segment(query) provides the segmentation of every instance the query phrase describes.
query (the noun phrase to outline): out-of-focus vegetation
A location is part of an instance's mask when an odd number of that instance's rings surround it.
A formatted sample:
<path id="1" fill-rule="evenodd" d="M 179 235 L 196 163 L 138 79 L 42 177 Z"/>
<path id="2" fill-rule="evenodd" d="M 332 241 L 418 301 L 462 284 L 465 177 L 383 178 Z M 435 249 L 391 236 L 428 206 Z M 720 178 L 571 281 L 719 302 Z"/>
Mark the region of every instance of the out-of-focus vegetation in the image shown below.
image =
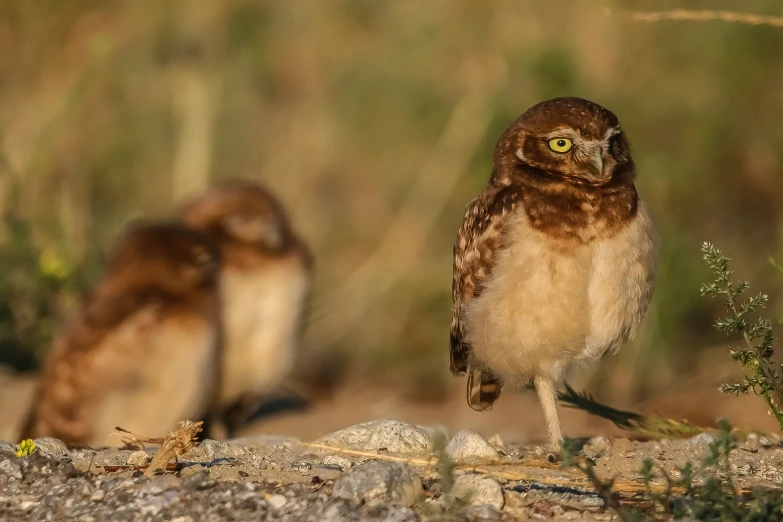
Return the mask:
<path id="1" fill-rule="evenodd" d="M 309 362 L 326 353 L 342 354 L 358 370 L 421 396 L 439 397 L 447 380 L 447 334 L 450 315 L 451 247 L 465 204 L 478 193 L 489 175 L 490 151 L 503 128 L 529 105 L 557 95 L 577 95 L 601 103 L 617 113 L 633 143 L 641 193 L 653 213 L 663 239 L 655 301 L 638 339 L 618 356 L 603 361 L 593 378 L 606 380 L 598 394 L 630 389 L 636 399 L 699 373 L 703 351 L 725 341 L 709 328 L 719 305 L 699 299 L 698 285 L 709 276 L 698 249 L 706 238 L 733 252 L 736 270 L 769 291 L 769 307 L 780 312 L 783 280 L 765 260 L 783 256 L 783 29 L 719 22 L 633 22 L 625 2 L 508 1 L 236 0 L 193 2 L 12 0 L 0 3 L 0 261 L 0 358 L 26 369 L 46 350 L 50 336 L 80 292 L 99 275 L 101 253 L 126 222 L 134 217 L 167 215 L 182 198 L 216 180 L 239 176 L 261 179 L 278 192 L 317 256 L 317 286 L 308 332 Z M 736 8 L 734 1 L 635 1 L 633 9 Z M 741 9 L 761 14 L 782 15 L 777 0 L 748 0 Z"/>

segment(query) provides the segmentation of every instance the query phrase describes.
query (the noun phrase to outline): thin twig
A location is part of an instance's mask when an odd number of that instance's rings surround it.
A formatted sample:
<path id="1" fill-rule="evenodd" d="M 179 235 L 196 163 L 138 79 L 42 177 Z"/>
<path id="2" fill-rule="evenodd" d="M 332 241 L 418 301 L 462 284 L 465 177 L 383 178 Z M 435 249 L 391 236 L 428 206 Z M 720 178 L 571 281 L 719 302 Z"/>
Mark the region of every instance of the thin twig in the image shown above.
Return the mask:
<path id="1" fill-rule="evenodd" d="M 783 16 L 757 15 L 759 14 L 727 11 L 699 10 L 693 10 L 678 9 L 666 11 L 652 12 L 635 11 L 629 13 L 630 20 L 641 22 L 646 22 L 650 23 L 664 21 L 694 21 L 698 22 L 711 21 L 720 21 L 732 23 L 761 26 L 783 27 Z"/>

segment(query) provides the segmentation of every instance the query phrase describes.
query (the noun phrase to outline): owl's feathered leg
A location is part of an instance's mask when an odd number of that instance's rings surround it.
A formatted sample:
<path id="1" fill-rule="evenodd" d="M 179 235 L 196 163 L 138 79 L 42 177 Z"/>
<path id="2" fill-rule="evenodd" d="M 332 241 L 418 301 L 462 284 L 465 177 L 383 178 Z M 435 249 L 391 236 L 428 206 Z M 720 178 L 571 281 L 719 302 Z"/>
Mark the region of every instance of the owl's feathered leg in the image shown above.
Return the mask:
<path id="1" fill-rule="evenodd" d="M 556 407 L 556 393 L 553 381 L 549 378 L 541 376 L 536 376 L 534 380 L 535 388 L 544 413 L 547 424 L 549 435 L 550 449 L 551 453 L 547 456 L 549 461 L 553 462 L 559 459 L 561 455 L 563 441 L 558 413 Z"/>

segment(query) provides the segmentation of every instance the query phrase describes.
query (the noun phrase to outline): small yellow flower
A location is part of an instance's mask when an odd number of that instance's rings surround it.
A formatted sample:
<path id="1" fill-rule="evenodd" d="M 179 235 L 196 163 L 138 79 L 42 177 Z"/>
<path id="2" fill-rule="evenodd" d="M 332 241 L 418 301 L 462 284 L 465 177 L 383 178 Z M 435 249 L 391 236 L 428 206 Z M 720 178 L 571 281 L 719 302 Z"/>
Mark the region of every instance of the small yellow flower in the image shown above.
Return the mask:
<path id="1" fill-rule="evenodd" d="M 19 449 L 14 454 L 19 457 L 28 456 L 35 452 L 37 448 L 35 444 L 32 439 L 24 439 L 19 444 Z"/>
<path id="2" fill-rule="evenodd" d="M 43 275 L 56 280 L 64 280 L 69 274 L 69 268 L 66 261 L 59 254 L 56 250 L 47 247 L 41 254 L 39 260 L 40 269 Z"/>

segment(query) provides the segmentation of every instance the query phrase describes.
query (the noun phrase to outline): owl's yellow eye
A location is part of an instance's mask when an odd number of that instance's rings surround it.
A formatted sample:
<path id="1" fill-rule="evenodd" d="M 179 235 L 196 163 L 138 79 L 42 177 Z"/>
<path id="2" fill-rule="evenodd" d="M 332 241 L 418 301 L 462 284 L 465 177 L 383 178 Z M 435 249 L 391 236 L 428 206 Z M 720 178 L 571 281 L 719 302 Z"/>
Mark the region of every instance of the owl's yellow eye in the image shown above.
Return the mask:
<path id="1" fill-rule="evenodd" d="M 550 149 L 558 153 L 563 153 L 567 152 L 572 148 L 573 144 L 571 140 L 566 138 L 554 138 L 548 141 Z"/>

